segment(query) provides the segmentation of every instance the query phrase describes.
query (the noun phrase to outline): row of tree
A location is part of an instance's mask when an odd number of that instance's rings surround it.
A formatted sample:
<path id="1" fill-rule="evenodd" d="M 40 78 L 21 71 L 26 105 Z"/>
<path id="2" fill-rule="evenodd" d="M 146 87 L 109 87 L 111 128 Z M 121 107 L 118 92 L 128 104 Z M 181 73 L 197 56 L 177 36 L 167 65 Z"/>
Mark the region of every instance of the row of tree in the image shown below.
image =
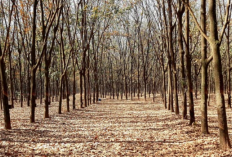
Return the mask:
<path id="1" fill-rule="evenodd" d="M 2 0 L 0 4 L 0 25 L 1 29 L 0 50 L 1 95 L 6 129 L 11 129 L 9 109 L 15 106 L 15 100 L 19 100 L 21 108 L 25 104 L 31 108 L 30 123 L 35 122 L 35 115 L 36 99 L 40 99 L 40 104 L 44 103 L 45 109 L 44 118 L 49 118 L 49 105 L 53 101 L 59 101 L 58 113 L 62 114 L 62 98 L 66 99 L 67 112 L 71 111 L 69 99 L 72 92 L 72 109 L 76 108 L 75 94 L 80 93 L 79 107 L 85 107 L 98 101 L 99 97 L 104 97 L 109 94 L 111 98 L 121 98 L 132 99 L 144 96 L 145 99 L 152 94 L 154 99 L 156 93 L 161 93 L 165 107 L 179 115 L 181 106 L 182 119 L 187 119 L 187 100 L 189 105 L 190 126 L 195 122 L 193 90 L 197 99 L 197 93 L 201 89 L 201 111 L 202 115 L 201 126 L 203 135 L 209 133 L 208 129 L 207 110 L 208 96 L 210 92 L 215 92 L 220 136 L 220 144 L 223 149 L 230 148 L 226 115 L 224 93 L 227 92 L 228 98 L 228 107 L 231 107 L 230 48 L 230 41 L 231 1 L 219 0 L 201 0 L 201 2 L 189 2 L 189 0 L 165 0 L 153 2 L 152 0 L 127 0 L 123 1 L 117 0 L 66 0 L 12 0 L 8 1 Z"/>

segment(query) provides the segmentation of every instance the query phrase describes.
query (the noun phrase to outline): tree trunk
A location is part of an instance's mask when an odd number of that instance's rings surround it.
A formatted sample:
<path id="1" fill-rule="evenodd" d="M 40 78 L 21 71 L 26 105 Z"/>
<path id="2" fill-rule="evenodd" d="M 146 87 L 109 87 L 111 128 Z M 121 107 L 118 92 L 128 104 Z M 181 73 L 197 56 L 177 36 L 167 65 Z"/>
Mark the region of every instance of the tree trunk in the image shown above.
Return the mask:
<path id="1" fill-rule="evenodd" d="M 0 101 L 1 111 L 3 108 L 3 103 L 2 105 L 3 98 L 2 93 L 3 95 L 2 90 L 2 83 L 0 81 L 0 91 L 1 89 L 0 96 Z"/>
<path id="2" fill-rule="evenodd" d="M 27 68 L 27 94 L 28 92 L 27 97 L 27 106 L 30 106 L 30 88 L 31 90 L 30 86 L 30 82 L 31 78 L 30 73 L 30 66 L 28 61 Z"/>
<path id="3" fill-rule="evenodd" d="M 173 93 L 172 82 L 172 78 L 171 65 L 172 64 L 168 63 L 168 77 L 169 75 L 168 80 L 168 110 L 172 110 L 170 111 L 174 112 L 173 107 Z"/>
<path id="4" fill-rule="evenodd" d="M 9 67 L 10 81 L 10 99 L 12 107 L 14 107 L 14 88 L 12 87 L 14 87 L 12 75 L 12 65 L 11 56 L 11 52 L 10 47 L 8 53 L 9 51 Z"/>
<path id="5" fill-rule="evenodd" d="M 33 123 L 35 122 L 35 115 L 36 99 L 36 70 L 33 66 L 31 69 L 31 78 L 30 83 L 31 81 L 30 88 L 31 86 L 30 95 L 30 99 L 31 111 L 30 118 L 30 122 Z"/>
<path id="6" fill-rule="evenodd" d="M 21 57 L 21 50 L 19 53 L 19 75 L 20 79 L 19 77 L 20 85 L 20 103 L 21 105 L 19 106 L 23 107 L 23 86 L 22 73 Z"/>
<path id="7" fill-rule="evenodd" d="M 229 41 L 230 33 L 230 26 L 228 26 L 227 31 L 227 53 L 226 51 L 227 59 L 227 80 L 228 84 L 227 88 L 228 102 L 228 107 L 231 108 L 231 78 L 230 74 L 231 76 L 230 61 L 230 39 Z"/>
<path id="8" fill-rule="evenodd" d="M 62 90 L 63 92 L 62 88 L 63 76 L 60 77 L 59 88 L 58 87 L 59 91 L 59 103 L 58 114 L 61 114 L 62 112 L 62 95 L 63 97 Z"/>
<path id="9" fill-rule="evenodd" d="M 83 101 L 83 74 L 81 69 L 80 74 L 80 107 L 83 108 L 84 108 Z"/>
<path id="10" fill-rule="evenodd" d="M 35 48 L 36 32 L 36 16 L 38 0 L 34 0 L 33 9 L 33 19 L 32 36 L 32 41 L 31 54 L 31 71 L 30 88 L 30 101 L 31 111 L 30 118 L 30 122 L 33 123 L 35 122 L 35 115 L 36 99 L 36 68 L 37 70 L 36 63 L 36 52 Z"/>
<path id="11" fill-rule="evenodd" d="M 165 71 L 163 66 L 163 77 L 162 82 L 163 80 L 162 84 L 163 90 L 163 97 L 164 107 L 167 108 L 167 101 L 166 98 L 167 100 L 166 95 L 166 88 L 165 79 L 166 81 L 165 75 Z"/>
<path id="12" fill-rule="evenodd" d="M 73 110 L 76 108 L 75 103 L 76 97 L 75 99 L 76 91 L 76 80 L 75 71 L 76 73 L 75 67 L 75 63 L 73 58 Z"/>
<path id="13" fill-rule="evenodd" d="M 88 106 L 87 97 L 88 97 L 87 88 L 88 85 L 87 86 L 87 82 L 88 84 L 86 74 L 86 70 L 84 68 L 83 73 L 84 87 L 84 106 L 87 107 Z M 85 63 L 84 62 L 84 64 L 85 64 Z"/>
<path id="14" fill-rule="evenodd" d="M 229 139 L 227 123 L 226 113 L 224 96 L 223 81 L 222 69 L 220 51 L 220 45 L 218 35 L 217 25 L 216 10 L 216 0 L 209 0 L 209 9 L 210 29 L 210 44 L 213 57 L 214 78 L 215 85 L 215 89 L 216 101 L 218 117 L 220 140 L 220 145 L 222 149 L 227 149 L 231 148 L 230 140 Z"/>
<path id="15" fill-rule="evenodd" d="M 207 108 L 208 90 L 208 85 L 207 70 L 208 64 L 206 60 L 207 58 L 207 49 L 206 40 L 201 34 L 201 60 L 202 64 L 201 75 L 201 133 L 203 134 L 207 134 L 209 133 L 208 128 L 207 112 Z M 206 32 L 206 0 L 201 0 L 201 27 L 204 32 L 205 34 Z"/>
<path id="16" fill-rule="evenodd" d="M 183 119 L 187 119 L 187 107 L 186 90 L 186 78 L 184 64 L 184 51 L 183 46 L 182 33 L 183 35 L 182 28 L 183 28 L 182 23 L 182 19 L 184 11 L 184 8 L 182 4 L 181 5 L 181 0 L 178 1 L 179 9 L 177 14 L 178 20 L 178 39 L 180 59 L 181 67 L 181 79 L 182 77 L 181 83 L 182 91 L 181 89 L 182 99 L 182 117 Z"/>
<path id="17" fill-rule="evenodd" d="M 66 101 L 67 105 L 66 103 L 67 107 L 67 112 L 70 112 L 69 97 L 70 93 L 69 95 L 69 86 L 68 82 L 67 71 L 66 71 L 64 76 L 65 80 L 66 88 Z"/>
<path id="18" fill-rule="evenodd" d="M 195 73 L 195 99 L 197 99 L 198 91 L 198 77 L 197 68 L 197 64 L 194 65 Z"/>
<path id="19" fill-rule="evenodd" d="M 40 65 L 40 70 L 39 68 L 40 74 L 40 104 L 42 104 L 43 94 L 43 81 L 42 77 L 41 66 L 43 65 Z"/>
<path id="20" fill-rule="evenodd" d="M 174 84 L 173 86 L 173 82 L 176 81 L 174 77 L 173 79 L 173 75 L 175 78 L 175 74 L 172 73 L 175 73 L 175 70 L 173 66 L 174 65 L 173 61 L 174 63 L 173 46 L 173 41 L 172 36 L 173 38 L 172 31 L 173 33 L 172 18 L 172 0 L 169 0 L 168 3 L 168 17 L 169 21 L 168 36 L 168 46 L 169 44 L 168 51 L 168 74 L 169 78 L 168 82 L 169 94 L 169 100 L 168 109 L 170 109 L 172 113 L 173 111 L 174 113 L 173 102 L 173 93 L 175 93 L 174 94 L 174 98 L 176 98 L 175 95 L 176 94 L 174 90 L 176 89 L 172 90 L 174 89 L 172 88 L 176 86 Z"/>
<path id="21" fill-rule="evenodd" d="M 187 89 L 188 97 L 190 118 L 190 123 L 188 124 L 193 125 L 191 124 L 195 122 L 194 106 L 193 99 L 193 86 L 191 76 L 191 56 L 189 50 L 189 31 L 190 33 L 189 26 L 189 12 L 187 9 L 186 14 L 186 30 L 185 34 L 186 46 L 185 58 L 186 62 L 186 67 L 187 81 L 188 91 Z M 186 3 L 189 4 L 189 0 L 186 0 Z"/>
<path id="22" fill-rule="evenodd" d="M 47 60 L 45 58 L 45 70 L 44 68 L 45 72 L 45 77 L 44 88 L 45 86 L 44 90 L 46 91 L 44 91 L 45 95 L 45 101 L 44 99 L 45 105 L 45 111 L 44 118 L 49 118 L 49 64 Z"/>
<path id="23" fill-rule="evenodd" d="M 171 63 L 170 63 L 172 67 L 173 81 L 173 91 L 172 89 L 174 96 L 175 112 L 175 114 L 179 114 L 179 106 L 178 101 L 177 84 L 177 77 L 176 64 L 174 55 L 173 42 L 173 37 L 172 32 L 173 34 L 172 16 L 172 0 L 170 0 L 168 1 L 169 17 L 169 28 L 170 26 L 169 31 L 169 51 L 171 59 Z M 174 107 L 172 104 L 171 108 L 171 112 L 174 112 Z"/>
<path id="24" fill-rule="evenodd" d="M 3 58 L 1 56 L 0 61 L 0 71 L 1 79 L 1 83 L 2 89 L 1 87 L 2 93 L 1 91 L 2 95 L 3 107 L 4 113 L 4 117 L 5 129 L 11 129 L 11 125 L 10 114 L 8 100 L 8 94 L 7 83 L 5 69 L 5 63 Z"/>

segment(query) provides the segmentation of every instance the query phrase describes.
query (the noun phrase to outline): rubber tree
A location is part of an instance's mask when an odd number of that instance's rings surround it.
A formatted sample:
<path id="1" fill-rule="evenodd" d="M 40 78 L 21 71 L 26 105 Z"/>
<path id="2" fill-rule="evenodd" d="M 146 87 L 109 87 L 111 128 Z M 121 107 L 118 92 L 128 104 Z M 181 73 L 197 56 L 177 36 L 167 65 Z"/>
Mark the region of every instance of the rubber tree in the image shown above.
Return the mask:
<path id="1" fill-rule="evenodd" d="M 6 34 L 4 42 L 3 40 L 4 45 L 2 50 L 2 47 L 1 42 L 2 42 L 0 38 L 0 71 L 1 85 L 1 89 L 2 97 L 1 97 L 3 105 L 4 119 L 4 123 L 5 129 L 11 129 L 10 111 L 9 109 L 8 98 L 9 94 L 8 93 L 8 85 L 7 80 L 5 59 L 7 51 L 9 51 L 10 41 L 10 27 L 12 19 L 12 17 L 15 5 L 13 2 L 11 5 L 9 1 L 9 5 L 8 20 L 8 24 L 5 25 L 6 30 Z M 3 14 L 4 18 L 8 17 L 7 16 L 4 11 Z M 2 10 L 4 9 L 2 8 L 1 8 Z M 1 6 L 3 6 L 2 4 Z"/>
<path id="2" fill-rule="evenodd" d="M 182 18 L 185 10 L 184 6 L 181 1 L 182 0 L 178 0 L 178 9 L 177 13 L 178 23 L 178 47 L 180 56 L 181 72 L 181 79 L 182 77 L 181 84 L 182 88 L 181 92 L 182 96 L 182 117 L 183 119 L 187 119 L 187 105 L 186 88 L 186 76 L 185 72 L 184 57 L 184 53 L 183 40 L 182 35 L 183 37 L 183 29 Z"/>
<path id="3" fill-rule="evenodd" d="M 203 35 L 201 35 L 201 62 L 202 66 L 201 71 L 201 130 L 202 134 L 207 134 L 209 133 L 208 128 L 207 112 L 207 108 L 208 90 L 208 77 L 207 72 L 208 66 L 210 62 L 212 59 L 212 57 L 211 57 L 207 59 L 207 42 Z M 201 0 L 201 26 L 202 30 L 206 35 L 206 0 Z"/>
<path id="4" fill-rule="evenodd" d="M 47 40 L 48 37 L 50 33 L 51 27 L 54 23 L 54 22 L 56 18 L 56 22 L 53 28 L 53 32 L 52 43 L 50 49 L 48 47 L 46 42 L 44 46 L 44 66 L 45 64 L 44 72 L 45 74 L 44 83 L 45 81 L 44 86 L 45 100 L 44 98 L 45 105 L 45 109 L 44 118 L 49 118 L 49 105 L 50 101 L 49 98 L 50 96 L 49 91 L 49 87 L 50 79 L 49 70 L 51 62 L 52 57 L 52 52 L 55 44 L 56 34 L 58 29 L 59 21 L 61 13 L 61 7 L 62 3 L 63 2 L 59 1 L 55 4 L 54 0 L 53 2 L 54 4 L 49 13 L 48 17 L 45 17 L 44 9 L 44 5 L 45 5 L 43 1 L 41 1 L 40 4 L 42 24 L 42 37 L 43 41 Z M 47 19 L 46 21 L 44 20 Z"/>
<path id="5" fill-rule="evenodd" d="M 226 8 L 225 22 L 221 30 L 220 36 L 219 37 L 218 30 L 216 9 L 217 5 L 216 0 L 209 0 L 209 10 L 208 14 L 210 22 L 209 26 L 210 30 L 210 36 L 208 37 L 201 28 L 194 14 L 189 5 L 185 3 L 193 18 L 197 26 L 201 33 L 206 39 L 209 43 L 211 50 L 211 54 L 213 58 L 213 69 L 215 88 L 216 102 L 218 118 L 219 131 L 220 147 L 225 150 L 231 148 L 230 139 L 229 140 L 227 121 L 225 104 L 224 93 L 224 88 L 222 70 L 221 56 L 220 51 L 220 47 L 223 37 L 226 28 L 228 24 L 230 19 L 228 15 L 229 15 L 231 2 L 232 1 L 228 0 L 228 4 Z"/>

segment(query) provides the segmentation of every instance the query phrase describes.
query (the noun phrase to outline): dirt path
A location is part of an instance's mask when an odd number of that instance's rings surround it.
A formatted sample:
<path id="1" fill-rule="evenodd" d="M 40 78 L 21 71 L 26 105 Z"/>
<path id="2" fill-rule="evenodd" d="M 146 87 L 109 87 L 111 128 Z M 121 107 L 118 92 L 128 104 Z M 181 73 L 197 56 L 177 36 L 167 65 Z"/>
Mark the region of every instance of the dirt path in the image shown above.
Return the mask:
<path id="1" fill-rule="evenodd" d="M 74 110 L 69 113 L 66 112 L 60 115 L 57 114 L 57 104 L 52 104 L 50 108 L 51 115 L 51 119 L 43 119 L 43 105 L 36 107 L 37 116 L 36 114 L 37 123 L 33 124 L 29 124 L 29 107 L 22 108 L 17 107 L 11 111 L 13 130 L 9 131 L 3 130 L 3 114 L 0 115 L 1 120 L 0 131 L 1 135 L 0 140 L 0 155 L 4 156 L 8 155 L 23 156 L 73 156 L 159 156 L 224 156 L 232 154 L 232 149 L 225 152 L 221 151 L 218 147 L 218 139 L 216 119 L 213 112 L 209 112 L 210 122 L 210 135 L 200 136 L 200 130 L 199 115 L 196 111 L 197 124 L 193 126 L 188 126 L 188 120 L 182 120 L 180 116 L 177 116 L 164 109 L 160 99 L 156 99 L 155 104 L 150 101 L 127 100 L 121 101 L 105 99 L 98 104 L 94 104 L 87 108 Z M 230 129 L 229 133 L 231 134 L 231 125 L 229 125 Z M 196 106 L 197 111 L 200 106 Z M 213 106 L 211 109 L 214 110 Z"/>

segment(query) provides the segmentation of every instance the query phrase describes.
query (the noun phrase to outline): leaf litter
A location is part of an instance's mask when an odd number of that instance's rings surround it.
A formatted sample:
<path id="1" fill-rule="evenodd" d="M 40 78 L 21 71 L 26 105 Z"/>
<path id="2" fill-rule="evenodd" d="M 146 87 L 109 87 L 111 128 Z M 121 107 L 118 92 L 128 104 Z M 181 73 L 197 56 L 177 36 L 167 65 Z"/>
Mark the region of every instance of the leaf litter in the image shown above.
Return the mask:
<path id="1" fill-rule="evenodd" d="M 37 105 L 36 110 L 36 123 L 29 124 L 30 107 L 25 107 L 21 108 L 18 104 L 14 109 L 11 109 L 11 116 L 12 130 L 4 130 L 3 115 L 3 111 L 0 117 L 1 121 L 0 130 L 0 156 L 179 156 L 230 156 L 232 153 L 232 149 L 225 151 L 219 149 L 219 137 L 218 133 L 216 107 L 212 102 L 208 109 L 209 121 L 209 128 L 210 134 L 206 135 L 201 135 L 200 120 L 200 99 L 195 100 L 195 111 L 196 123 L 192 126 L 188 125 L 189 121 L 182 119 L 180 115 L 176 115 L 165 109 L 164 108 L 160 96 L 157 96 L 153 104 L 151 97 L 146 101 L 142 99 L 126 100 L 113 100 L 108 98 L 103 100 L 84 109 L 79 108 L 69 113 L 65 111 L 65 100 L 63 103 L 63 114 L 57 114 L 58 106 L 57 101 L 50 104 L 50 118 L 46 119 L 43 118 L 44 112 L 44 104 Z M 232 114 L 231 109 L 227 109 L 227 116 L 230 140 L 232 140 L 232 127 L 231 122 Z"/>

